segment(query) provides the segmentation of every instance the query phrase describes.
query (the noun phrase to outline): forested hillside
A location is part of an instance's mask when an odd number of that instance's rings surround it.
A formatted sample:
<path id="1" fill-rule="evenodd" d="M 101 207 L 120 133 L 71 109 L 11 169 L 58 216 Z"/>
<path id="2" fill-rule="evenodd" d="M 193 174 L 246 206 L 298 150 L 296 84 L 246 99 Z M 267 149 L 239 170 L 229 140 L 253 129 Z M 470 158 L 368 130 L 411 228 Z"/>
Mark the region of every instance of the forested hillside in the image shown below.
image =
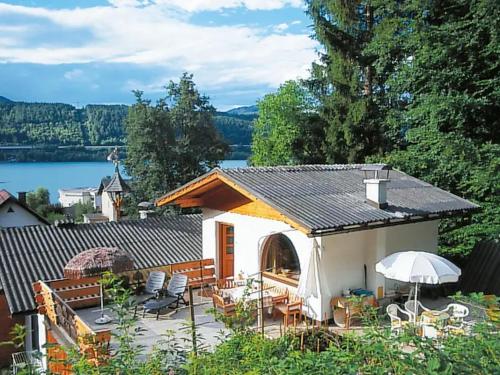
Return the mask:
<path id="1" fill-rule="evenodd" d="M 34 103 L 12 102 L 2 96 L 4 100 L 0 101 L 0 145 L 50 145 L 54 146 L 63 145 L 121 145 L 125 143 L 124 127 L 123 123 L 128 111 L 128 106 L 122 105 L 88 105 L 82 108 L 77 108 L 69 104 L 53 103 Z M 247 145 L 251 144 L 252 124 L 255 115 L 251 114 L 242 115 L 225 112 L 218 112 L 214 118 L 216 127 L 228 143 L 234 145 Z"/>

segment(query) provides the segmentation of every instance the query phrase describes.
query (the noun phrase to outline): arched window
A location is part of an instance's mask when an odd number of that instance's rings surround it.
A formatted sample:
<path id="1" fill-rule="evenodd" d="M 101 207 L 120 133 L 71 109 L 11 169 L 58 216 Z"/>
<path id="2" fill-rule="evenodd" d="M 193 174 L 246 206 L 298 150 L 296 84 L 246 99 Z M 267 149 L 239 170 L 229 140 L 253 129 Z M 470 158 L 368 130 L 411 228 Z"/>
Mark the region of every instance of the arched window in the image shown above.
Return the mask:
<path id="1" fill-rule="evenodd" d="M 265 272 L 268 276 L 276 275 L 280 278 L 284 278 L 298 281 L 300 276 L 300 263 L 295 249 L 292 243 L 288 237 L 282 234 L 275 234 L 270 236 L 269 236 L 264 244 L 262 259 L 261 270 Z"/>

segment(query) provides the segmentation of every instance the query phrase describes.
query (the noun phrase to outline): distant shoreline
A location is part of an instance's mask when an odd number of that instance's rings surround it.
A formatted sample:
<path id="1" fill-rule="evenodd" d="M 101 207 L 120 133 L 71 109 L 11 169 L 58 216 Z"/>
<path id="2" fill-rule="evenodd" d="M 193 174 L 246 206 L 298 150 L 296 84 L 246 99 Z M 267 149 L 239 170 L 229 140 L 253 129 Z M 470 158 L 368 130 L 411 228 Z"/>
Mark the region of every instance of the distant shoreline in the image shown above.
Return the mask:
<path id="1" fill-rule="evenodd" d="M 122 158 L 126 157 L 126 145 L 90 145 L 86 146 L 80 145 L 11 145 L 0 146 L 0 162 L 14 163 L 31 162 L 96 162 L 105 161 L 108 154 L 116 147 L 120 148 Z M 225 160 L 247 160 L 251 154 L 251 149 L 250 145 L 232 145 L 230 154 L 226 156 Z"/>

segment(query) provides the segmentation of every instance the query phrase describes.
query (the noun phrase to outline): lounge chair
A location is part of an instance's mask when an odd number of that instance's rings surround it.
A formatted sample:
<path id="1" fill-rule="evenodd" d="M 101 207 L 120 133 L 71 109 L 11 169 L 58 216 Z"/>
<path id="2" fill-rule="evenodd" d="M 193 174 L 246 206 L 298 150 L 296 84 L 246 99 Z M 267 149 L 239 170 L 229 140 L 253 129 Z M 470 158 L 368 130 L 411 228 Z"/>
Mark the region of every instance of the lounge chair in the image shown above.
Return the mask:
<path id="1" fill-rule="evenodd" d="M 134 296 L 135 307 L 134 314 L 134 318 L 137 313 L 137 307 L 143 304 L 150 299 L 158 297 L 160 292 L 163 288 L 163 286 L 166 276 L 165 272 L 157 271 L 153 271 L 149 273 L 147 281 L 145 287 L 143 291 L 140 295 Z"/>
<path id="2" fill-rule="evenodd" d="M 402 309 L 396 304 L 391 304 L 387 306 L 386 311 L 391 320 L 391 330 L 397 332 L 395 333 L 399 333 L 404 327 L 407 324 L 411 321 L 412 317 L 412 315 L 408 312 Z M 404 321 L 400 317 L 398 313 L 400 313 L 408 317 L 408 320 Z"/>
<path id="3" fill-rule="evenodd" d="M 172 302 L 176 302 L 176 307 L 174 308 L 179 308 L 179 303 L 182 301 L 184 305 L 188 305 L 184 298 L 184 294 L 187 287 L 188 281 L 188 276 L 181 274 L 174 274 L 170 280 L 168 284 L 167 288 L 164 294 L 166 297 L 170 296 L 176 299 Z"/>
<path id="4" fill-rule="evenodd" d="M 410 301 L 406 301 L 404 305 L 405 309 L 406 312 L 410 314 L 411 318 L 412 321 L 416 322 L 417 320 L 416 318 L 424 311 L 430 311 L 432 310 L 422 305 L 421 301 L 417 301 L 417 310 L 415 313 L 415 302 L 416 301 L 412 300 Z"/>

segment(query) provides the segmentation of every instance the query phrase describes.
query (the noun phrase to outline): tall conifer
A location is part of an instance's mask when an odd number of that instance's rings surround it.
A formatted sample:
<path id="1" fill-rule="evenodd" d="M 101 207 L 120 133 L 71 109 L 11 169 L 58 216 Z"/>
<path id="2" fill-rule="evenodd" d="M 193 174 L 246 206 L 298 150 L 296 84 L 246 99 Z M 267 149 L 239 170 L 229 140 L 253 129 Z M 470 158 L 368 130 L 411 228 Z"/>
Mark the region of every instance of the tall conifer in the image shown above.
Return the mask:
<path id="1" fill-rule="evenodd" d="M 329 162 L 362 162 L 366 156 L 375 154 L 382 150 L 384 144 L 381 126 L 381 107 L 377 105 L 375 96 L 384 91 L 383 83 L 377 78 L 373 65 L 373 57 L 364 53 L 365 46 L 371 41 L 374 24 L 373 8 L 369 1 L 355 0 L 351 1 L 335 0 L 308 0 L 308 13 L 313 20 L 314 36 L 322 45 L 319 62 L 313 64 L 309 85 L 311 90 L 320 103 L 320 114 L 327 124 L 324 148 Z"/>

